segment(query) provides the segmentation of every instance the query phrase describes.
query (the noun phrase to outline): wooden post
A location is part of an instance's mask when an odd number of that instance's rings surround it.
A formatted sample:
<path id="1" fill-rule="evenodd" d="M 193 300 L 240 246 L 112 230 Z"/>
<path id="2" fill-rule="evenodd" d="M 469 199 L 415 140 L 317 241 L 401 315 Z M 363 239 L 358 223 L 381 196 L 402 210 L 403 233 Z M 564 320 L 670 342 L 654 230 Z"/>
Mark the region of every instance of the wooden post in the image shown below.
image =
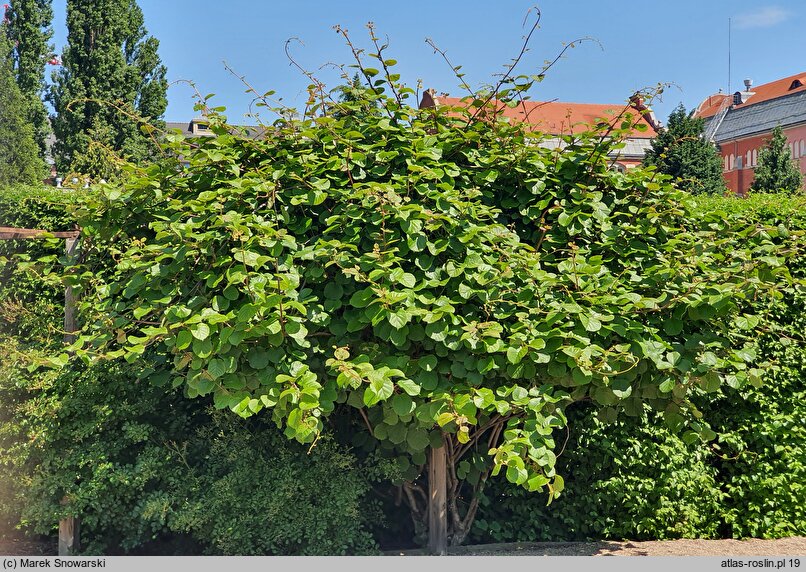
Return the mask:
<path id="1" fill-rule="evenodd" d="M 75 300 L 72 286 L 67 285 L 65 289 L 64 316 L 64 330 L 65 332 L 64 341 L 69 344 L 76 340 L 74 332 L 77 330 L 75 313 L 76 309 Z M 77 238 L 67 238 L 65 241 L 65 251 L 68 263 L 75 259 L 78 240 Z"/>
<path id="2" fill-rule="evenodd" d="M 428 548 L 430 553 L 434 555 L 447 555 L 447 489 L 447 459 L 445 444 L 438 448 L 431 447 L 429 461 L 429 493 L 428 516 Z"/>
<path id="3" fill-rule="evenodd" d="M 75 555 L 80 549 L 80 520 L 76 517 L 68 517 L 60 520 L 59 525 L 58 550 L 59 556 L 66 556 Z M 75 341 L 75 333 L 77 329 L 76 320 L 76 308 L 73 287 L 68 285 L 65 289 L 64 314 L 64 341 L 69 344 Z M 76 253 L 78 238 L 66 238 L 65 250 L 68 263 L 73 261 Z M 62 499 L 62 504 L 67 504 L 67 498 Z"/>
<path id="4" fill-rule="evenodd" d="M 59 521 L 58 556 L 69 556 L 74 555 L 80 550 L 80 522 L 78 518 L 72 517 L 67 517 Z"/>

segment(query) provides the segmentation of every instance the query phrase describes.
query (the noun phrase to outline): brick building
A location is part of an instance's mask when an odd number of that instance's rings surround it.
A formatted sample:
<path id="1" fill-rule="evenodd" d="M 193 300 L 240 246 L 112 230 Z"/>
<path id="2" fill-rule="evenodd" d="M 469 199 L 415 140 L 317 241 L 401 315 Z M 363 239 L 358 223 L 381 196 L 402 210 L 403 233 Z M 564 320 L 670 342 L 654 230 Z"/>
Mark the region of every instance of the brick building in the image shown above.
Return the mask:
<path id="1" fill-rule="evenodd" d="M 774 128 L 780 124 L 787 138 L 792 158 L 796 160 L 802 172 L 806 172 L 806 72 L 753 87 L 751 79 L 745 80 L 745 90 L 729 94 L 719 93 L 708 97 L 695 109 L 695 116 L 706 118 L 705 137 L 716 144 L 723 159 L 724 175 L 729 189 L 739 194 L 746 194 L 752 184 L 760 150 L 768 141 Z"/>
<path id="2" fill-rule="evenodd" d="M 597 104 L 581 103 L 525 101 L 512 108 L 500 104 L 501 114 L 512 121 L 527 122 L 536 130 L 550 136 L 541 144 L 550 147 L 558 147 L 564 144 L 560 136 L 577 134 L 602 124 L 620 124 L 623 112 L 631 113 L 636 124 L 643 124 L 643 130 L 633 129 L 621 149 L 613 150 L 609 156 L 613 162 L 613 167 L 622 170 L 633 168 L 641 163 L 660 127 L 653 113 L 643 103 L 641 99 L 635 98 L 629 105 L 621 104 Z M 421 108 L 439 105 L 460 106 L 466 105 L 460 98 L 438 95 L 432 90 L 426 90 L 420 103 Z"/>

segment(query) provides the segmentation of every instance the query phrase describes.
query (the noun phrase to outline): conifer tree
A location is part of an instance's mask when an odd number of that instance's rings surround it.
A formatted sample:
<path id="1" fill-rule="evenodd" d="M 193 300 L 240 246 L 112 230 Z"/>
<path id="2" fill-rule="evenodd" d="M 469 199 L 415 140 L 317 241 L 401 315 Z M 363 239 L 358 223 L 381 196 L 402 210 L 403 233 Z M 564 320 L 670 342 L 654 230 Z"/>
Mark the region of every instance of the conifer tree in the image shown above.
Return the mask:
<path id="1" fill-rule="evenodd" d="M 644 160 L 644 165 L 655 165 L 660 172 L 673 176 L 677 181 L 679 188 L 695 194 L 704 193 L 723 193 L 726 189 L 722 173 L 722 159 L 714 146 L 702 138 L 704 123 L 703 118 L 694 118 L 680 103 L 670 115 L 666 129 L 660 132 L 654 141 Z"/>
<path id="2" fill-rule="evenodd" d="M 17 83 L 26 102 L 26 116 L 29 122 L 33 124 L 40 157 L 44 159 L 47 151 L 46 141 L 50 131 L 49 117 L 42 98 L 45 90 L 45 65 L 52 56 L 53 48 L 50 42 L 53 33 L 51 25 L 53 14 L 51 0 L 14 0 L 6 12 L 8 38 L 13 48 L 14 72 Z"/>
<path id="3" fill-rule="evenodd" d="M 135 0 L 67 0 L 68 44 L 63 53 L 61 70 L 53 76 L 55 82 L 50 95 L 56 114 L 53 126 L 57 139 L 55 157 L 59 172 L 78 172 L 94 178 L 108 178 L 115 174 L 115 165 L 107 159 L 113 153 L 138 161 L 148 160 L 156 150 L 153 142 L 141 132 L 138 118 L 149 118 L 152 123 L 159 122 L 167 106 L 167 92 L 166 70 L 158 55 L 159 42 L 146 31 L 142 12 Z"/>
<path id="4" fill-rule="evenodd" d="M 751 190 L 757 192 L 775 192 L 784 191 L 792 193 L 801 191 L 803 183 L 803 177 L 795 161 L 793 161 L 787 144 L 787 140 L 781 127 L 777 126 L 772 133 L 772 137 L 760 151 L 753 184 L 751 186 Z"/>
<path id="5" fill-rule="evenodd" d="M 15 81 L 12 54 L 12 48 L 8 38 L 6 24 L 0 24 L 0 187 L 16 183 L 35 184 L 43 178 L 45 173 L 43 160 L 39 156 L 37 146 L 35 142 L 33 125 L 28 121 L 26 101 Z"/>

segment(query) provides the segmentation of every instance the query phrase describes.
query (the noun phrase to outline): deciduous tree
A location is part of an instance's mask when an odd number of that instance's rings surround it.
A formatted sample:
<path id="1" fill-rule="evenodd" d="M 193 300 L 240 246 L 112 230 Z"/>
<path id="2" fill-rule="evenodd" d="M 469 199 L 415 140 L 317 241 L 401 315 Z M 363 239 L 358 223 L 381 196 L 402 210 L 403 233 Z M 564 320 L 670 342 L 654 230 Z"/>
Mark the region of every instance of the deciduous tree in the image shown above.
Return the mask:
<path id="1" fill-rule="evenodd" d="M 138 162 L 151 157 L 155 151 L 155 143 L 140 131 L 140 118 L 149 118 L 157 126 L 167 106 L 165 69 L 158 55 L 159 40 L 147 35 L 142 12 L 135 0 L 69 0 L 67 6 L 68 44 L 63 53 L 61 70 L 54 75 L 55 84 L 50 95 L 56 114 L 53 125 L 56 136 L 56 162 L 60 172 L 75 171 L 97 178 L 109 178 L 118 167 L 108 160 L 97 161 L 97 157 L 106 157 L 112 152 Z"/>
<path id="2" fill-rule="evenodd" d="M 755 177 L 751 187 L 751 191 L 762 192 L 772 192 L 785 191 L 791 193 L 802 192 L 803 176 L 796 161 L 793 160 L 785 135 L 781 127 L 777 126 L 773 129 L 772 136 L 759 153 L 758 164 L 754 172 Z"/>
<path id="3" fill-rule="evenodd" d="M 652 148 L 647 153 L 644 164 L 656 166 L 659 171 L 673 177 L 680 188 L 691 193 L 723 193 L 726 188 L 722 173 L 722 160 L 714 145 L 702 138 L 704 119 L 693 117 L 681 103 L 670 115 L 666 128 L 660 131 L 652 143 Z"/>
<path id="4" fill-rule="evenodd" d="M 28 117 L 28 103 L 18 87 L 14 74 L 12 50 L 8 37 L 5 24 L 0 24 L 0 185 L 19 183 L 33 184 L 41 182 L 45 175 L 44 161 L 40 158 L 34 136 L 34 128 Z"/>
<path id="5" fill-rule="evenodd" d="M 313 104 L 300 120 L 274 124 L 260 140 L 238 136 L 219 114 L 207 113 L 214 136 L 189 143 L 178 134 L 167 135 L 167 151 L 178 163 L 129 167 L 124 181 L 88 198 L 80 216 L 89 247 L 109 250 L 116 263 L 105 271 L 75 268 L 73 281 L 82 283 L 85 327 L 74 350 L 86 360 L 98 355 L 142 363 L 143 376 L 156 383 L 183 387 L 188 397 L 210 396 L 216 406 L 244 416 L 269 415 L 289 438 L 314 444 L 336 409 L 352 414 L 357 443 L 396 458 L 406 477 L 401 489 L 417 525 L 424 528 L 429 486 L 447 488 L 448 533 L 453 544 L 462 543 L 476 514 L 478 492 L 488 477 L 503 473 L 508 480 L 555 499 L 565 485 L 554 465 L 565 435 L 565 406 L 579 400 L 592 401 L 605 421 L 653 407 L 690 440 L 714 436 L 690 400 L 692 394 L 760 382 L 751 336 L 733 345 L 727 333 L 749 327 L 742 303 L 784 268 L 768 236 L 760 234 L 739 248 L 727 221 L 718 217 L 703 230 L 691 224 L 692 199 L 651 170 L 611 171 L 607 158 L 608 147 L 630 130 L 619 127 L 625 117 L 614 118 L 612 125 L 548 148 L 525 124 L 511 124 L 497 118 L 503 102 L 520 97 L 526 83 L 540 78 L 519 77 L 456 108 L 417 109 L 408 102 L 415 91 L 400 83 L 380 47 L 374 56 L 385 71 L 358 64 L 375 89 L 355 90 L 356 100 Z M 445 482 L 427 482 L 428 454 L 447 463 Z M 378 113 L 354 113 L 377 105 Z"/>
<path id="6" fill-rule="evenodd" d="M 35 128 L 35 138 L 39 148 L 39 156 L 44 159 L 47 153 L 46 140 L 51 131 L 47 112 L 43 100 L 45 92 L 45 68 L 48 61 L 52 59 L 53 48 L 51 44 L 53 11 L 50 0 L 14 0 L 7 12 L 8 25 L 7 32 L 13 48 L 14 67 L 16 80 L 26 102 L 26 117 Z"/>

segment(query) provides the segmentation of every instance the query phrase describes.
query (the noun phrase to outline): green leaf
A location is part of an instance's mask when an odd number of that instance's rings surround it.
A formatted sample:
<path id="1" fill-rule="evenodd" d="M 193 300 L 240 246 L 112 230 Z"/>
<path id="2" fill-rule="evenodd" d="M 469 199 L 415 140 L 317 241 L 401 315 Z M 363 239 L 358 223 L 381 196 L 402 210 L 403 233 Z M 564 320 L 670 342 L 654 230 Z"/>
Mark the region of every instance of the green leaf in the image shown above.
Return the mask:
<path id="1" fill-rule="evenodd" d="M 449 423 L 453 422 L 455 418 L 454 414 L 449 412 L 445 412 L 438 416 L 436 421 L 439 426 L 443 427 Z"/>
<path id="2" fill-rule="evenodd" d="M 584 314 L 580 314 L 579 317 L 582 324 L 585 329 L 590 332 L 596 332 L 600 330 L 602 326 L 601 321 L 595 317 L 591 315 Z"/>
<path id="3" fill-rule="evenodd" d="M 420 428 L 412 428 L 408 431 L 406 440 L 410 448 L 415 451 L 420 451 L 426 449 L 430 444 L 428 432 L 424 429 Z"/>
<path id="4" fill-rule="evenodd" d="M 677 335 L 681 333 L 683 329 L 684 324 L 682 320 L 673 318 L 668 318 L 664 323 L 664 330 L 667 334 L 672 335 Z"/>
<path id="5" fill-rule="evenodd" d="M 507 360 L 512 364 L 516 364 L 520 363 L 523 358 L 528 352 L 528 346 L 522 346 L 520 347 L 509 347 L 506 352 Z"/>
<path id="6" fill-rule="evenodd" d="M 270 360 L 268 352 L 261 348 L 251 348 L 247 354 L 250 367 L 257 370 L 261 370 L 267 367 Z"/>
<path id="7" fill-rule="evenodd" d="M 350 304 L 355 307 L 360 308 L 367 307 L 374 298 L 375 298 L 375 294 L 371 287 L 370 287 L 357 291 L 351 296 L 350 300 Z"/>
<path id="8" fill-rule="evenodd" d="M 190 326 L 190 332 L 195 339 L 201 340 L 205 340 L 209 337 L 210 333 L 210 329 L 208 325 L 204 323 L 198 323 Z"/>
<path id="9" fill-rule="evenodd" d="M 391 312 L 387 314 L 387 320 L 393 328 L 400 329 L 404 327 L 408 321 L 408 313 L 404 310 L 396 312 Z"/>
<path id="10" fill-rule="evenodd" d="M 414 404 L 410 396 L 406 394 L 398 394 L 393 397 L 391 401 L 393 409 L 397 415 L 402 416 L 412 413 L 414 409 Z"/>
<path id="11" fill-rule="evenodd" d="M 506 476 L 507 480 L 515 484 L 520 485 L 524 483 L 528 480 L 528 473 L 525 468 L 522 467 L 512 466 L 507 467 Z"/>
<path id="12" fill-rule="evenodd" d="M 214 358 L 209 361 L 207 370 L 213 379 L 217 379 L 223 376 L 227 371 L 227 364 L 225 360 L 217 358 Z"/>
<path id="13" fill-rule="evenodd" d="M 662 382 L 659 386 L 659 390 L 664 393 L 668 393 L 672 391 L 676 384 L 674 379 L 669 378 Z"/>
<path id="14" fill-rule="evenodd" d="M 413 381 L 408 379 L 401 379 L 396 382 L 398 386 L 406 392 L 410 396 L 415 396 L 419 395 L 421 391 L 421 387 Z"/>
<path id="15" fill-rule="evenodd" d="M 206 358 L 211 356 L 213 347 L 209 339 L 200 340 L 195 338 L 192 344 L 192 350 L 194 354 L 200 358 Z"/>
<path id="16" fill-rule="evenodd" d="M 176 349 L 180 350 L 185 349 L 189 347 L 192 341 L 193 337 L 189 331 L 185 330 L 181 330 L 176 337 Z"/>
<path id="17" fill-rule="evenodd" d="M 428 372 L 432 371 L 436 368 L 438 361 L 437 357 L 433 355 L 427 355 L 422 357 L 418 360 L 418 364 L 420 368 Z"/>
<path id="18" fill-rule="evenodd" d="M 324 294 L 326 299 L 335 300 L 340 300 L 343 295 L 343 290 L 342 286 L 335 282 L 330 281 L 325 287 L 324 290 Z"/>

